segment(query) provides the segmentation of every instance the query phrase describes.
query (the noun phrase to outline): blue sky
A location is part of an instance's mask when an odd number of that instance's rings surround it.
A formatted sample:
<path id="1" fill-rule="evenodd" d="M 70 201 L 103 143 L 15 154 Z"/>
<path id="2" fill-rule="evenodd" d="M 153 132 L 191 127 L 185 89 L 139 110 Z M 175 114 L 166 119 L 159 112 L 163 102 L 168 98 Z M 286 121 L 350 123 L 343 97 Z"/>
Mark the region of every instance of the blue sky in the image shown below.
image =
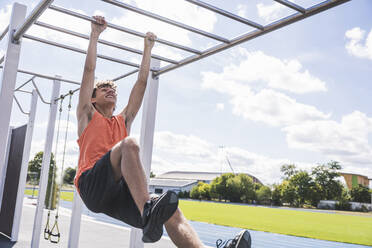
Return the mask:
<path id="1" fill-rule="evenodd" d="M 335 160 L 341 163 L 344 171 L 358 173 L 372 177 L 372 112 L 370 106 L 372 59 L 372 2 L 367 0 L 352 1 L 202 60 L 162 75 L 160 79 L 152 170 L 157 174 L 172 170 L 229 171 L 229 167 L 223 159 L 224 153 L 228 156 L 235 171 L 252 173 L 267 184 L 280 180 L 279 168 L 284 163 L 294 163 L 305 170 L 317 164 Z M 100 1 L 69 1 L 57 0 L 53 4 L 89 15 L 102 14 L 108 21 L 143 32 L 152 31 L 162 38 L 202 50 L 215 45 L 215 41 L 121 9 Z M 190 4 L 182 0 L 125 0 L 130 4 L 231 39 L 253 29 L 251 28 Z M 23 39 L 20 68 L 48 75 L 60 75 L 64 78 L 80 82 L 85 56 L 80 54 Z M 270 23 L 295 12 L 270 0 L 256 1 L 209 1 L 209 3 L 262 24 Z M 47 10 L 39 20 L 86 34 L 90 31 L 90 23 Z M 31 155 L 43 149 L 49 108 L 39 101 Z M 86 50 L 87 41 L 33 26 L 27 33 Z M 75 111 L 77 94 L 73 101 L 66 166 L 76 167 L 78 154 Z M 111 79 L 132 69 L 129 67 L 98 59 L 96 73 L 97 79 Z M 102 35 L 102 39 L 141 49 L 143 45 L 142 39 L 107 29 Z M 118 111 L 124 107 L 136 77 L 134 75 L 118 82 Z M 99 53 L 140 63 L 140 56 L 99 45 Z M 176 59 L 184 58 L 188 53 L 156 44 L 153 53 Z M 12 1 L 0 1 L 0 29 L 4 29 L 9 19 Z M 14 126 L 25 123 L 27 119 L 14 104 L 11 121 Z M 37 79 L 43 95 L 50 99 L 51 82 L 47 80 Z M 138 138 L 140 130 L 141 113 L 139 113 L 132 129 L 132 134 Z M 29 108 L 29 98 L 21 93 L 16 93 L 25 109 Z M 299 0 L 294 2 L 305 7 L 321 1 Z M 39 1 L 18 1 L 28 5 L 28 14 Z M 17 80 L 17 86 L 31 77 L 19 73 Z M 76 85 L 63 84 L 61 92 L 76 89 Z M 4 54 L 6 38 L 0 44 L 0 53 Z M 223 144 L 224 150 L 218 149 Z"/>

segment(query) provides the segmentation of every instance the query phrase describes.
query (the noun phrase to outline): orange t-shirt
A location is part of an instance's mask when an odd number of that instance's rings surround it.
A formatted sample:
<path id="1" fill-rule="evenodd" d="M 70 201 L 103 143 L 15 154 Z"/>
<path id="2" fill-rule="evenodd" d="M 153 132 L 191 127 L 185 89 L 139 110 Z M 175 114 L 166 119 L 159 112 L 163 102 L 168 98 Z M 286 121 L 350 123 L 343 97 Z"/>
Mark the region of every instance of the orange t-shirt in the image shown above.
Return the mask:
<path id="1" fill-rule="evenodd" d="M 127 136 L 127 132 L 123 116 L 120 115 L 111 117 L 112 118 L 106 118 L 101 114 L 97 111 L 95 111 L 92 118 L 77 141 L 79 146 L 80 153 L 79 157 L 78 168 L 74 181 L 75 186 L 78 190 L 78 181 L 82 173 L 87 170 L 93 167 L 96 162 L 105 154 L 117 143 L 122 140 Z"/>

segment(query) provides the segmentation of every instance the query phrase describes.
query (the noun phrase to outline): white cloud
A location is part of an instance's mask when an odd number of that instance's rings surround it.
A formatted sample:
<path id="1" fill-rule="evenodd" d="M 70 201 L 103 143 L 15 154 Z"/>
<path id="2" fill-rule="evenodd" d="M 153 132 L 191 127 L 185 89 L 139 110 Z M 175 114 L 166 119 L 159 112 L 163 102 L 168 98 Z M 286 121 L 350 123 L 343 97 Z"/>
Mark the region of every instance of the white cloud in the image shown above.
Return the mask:
<path id="1" fill-rule="evenodd" d="M 285 126 L 308 121 L 329 119 L 329 115 L 320 111 L 313 106 L 300 103 L 294 99 L 282 93 L 275 91 L 269 88 L 279 88 L 301 93 L 325 90 L 325 83 L 313 76 L 307 71 L 303 72 L 299 72 L 300 65 L 299 62 L 293 61 L 284 62 L 276 58 L 268 56 L 260 52 L 256 52 L 250 53 L 243 49 L 242 52 L 246 57 L 239 65 L 232 64 L 225 67 L 222 73 L 208 72 L 202 72 L 203 81 L 202 86 L 205 89 L 211 89 L 223 94 L 229 95 L 233 109 L 233 113 L 246 119 L 257 121 L 261 121 L 272 126 Z"/>
<path id="2" fill-rule="evenodd" d="M 12 8 L 12 6 L 10 3 L 3 8 L 0 9 L 0 33 L 2 33 L 4 29 L 8 26 L 10 19 L 11 12 Z"/>
<path id="3" fill-rule="evenodd" d="M 39 19 L 39 21 L 67 29 L 84 34 L 90 34 L 90 24 L 86 21 L 79 19 L 73 17 L 59 12 L 47 9 Z M 88 40 L 78 38 L 45 28 L 41 27 L 37 25 L 32 25 L 30 29 L 27 32 L 27 34 L 42 38 L 59 43 L 64 44 L 86 50 L 88 45 Z M 74 9 L 68 9 L 81 14 L 86 15 L 85 11 Z M 27 41 L 29 39 L 24 39 Z"/>
<path id="4" fill-rule="evenodd" d="M 266 85 L 271 88 L 284 90 L 300 94 L 312 92 L 326 91 L 326 85 L 324 81 L 310 74 L 308 70 L 304 69 L 301 63 L 297 59 L 284 60 L 271 56 L 265 54 L 261 51 L 250 52 L 245 49 L 241 48 L 231 52 L 233 53 L 237 53 L 243 58 L 239 64 L 231 64 L 224 67 L 223 72 L 218 75 L 224 80 L 232 80 L 245 83 L 253 84 Z"/>
<path id="5" fill-rule="evenodd" d="M 247 11 L 247 7 L 248 9 L 247 5 L 241 4 L 240 3 L 237 7 L 237 11 L 238 15 L 243 17 L 247 17 L 246 15 Z"/>
<path id="6" fill-rule="evenodd" d="M 71 133 L 77 134 L 77 127 L 74 121 L 69 121 L 68 125 L 68 132 Z M 60 123 L 60 137 L 64 137 L 64 135 L 67 125 L 67 120 L 63 120 L 63 118 Z M 35 128 L 45 129 L 46 130 L 48 123 L 49 122 L 46 121 L 42 122 L 37 122 L 35 126 Z M 58 118 L 55 123 L 55 132 L 57 132 L 58 126 Z M 72 115 L 71 112 L 70 115 Z"/>
<path id="7" fill-rule="evenodd" d="M 193 26 L 197 25 L 197 28 L 210 32 L 212 32 L 217 21 L 217 17 L 214 13 L 190 4 L 184 1 L 165 0 L 157 2 L 149 0 L 136 0 L 134 5 L 138 7 L 158 14 L 159 15 Z M 187 46 L 192 46 L 191 32 L 150 18 L 147 18 L 127 10 L 123 16 L 115 17 L 110 22 L 123 26 L 125 24 L 126 27 L 145 33 L 150 30 L 158 36 L 156 37 Z M 138 37 L 129 37 L 115 31 L 108 30 L 102 35 L 109 40 L 125 40 L 126 44 L 137 49 L 143 49 L 143 42 L 139 42 Z M 180 59 L 183 57 L 181 51 L 158 44 L 154 48 L 154 54 L 160 54 L 163 56 L 175 59 Z"/>
<path id="8" fill-rule="evenodd" d="M 365 31 L 358 27 L 354 28 L 349 30 L 345 33 L 345 35 L 348 40 L 347 44 L 345 46 L 347 50 L 350 54 L 360 58 L 364 58 L 371 59 L 372 61 L 372 28 L 367 37 L 365 40 L 364 45 L 363 42 L 365 37 L 366 31 Z"/>
<path id="9" fill-rule="evenodd" d="M 275 2 L 276 3 L 266 5 L 261 3 L 259 3 L 256 5 L 258 12 L 259 17 L 263 18 L 265 21 L 270 22 L 268 21 L 273 21 L 279 18 L 283 15 L 283 12 L 285 12 L 286 8 L 284 5 L 280 4 Z"/>
<path id="10" fill-rule="evenodd" d="M 358 111 L 354 111 L 353 113 L 343 116 L 340 122 L 332 121 L 334 120 L 313 121 L 286 127 L 283 130 L 287 132 L 287 141 L 290 148 L 303 149 L 320 153 L 331 159 L 340 161 L 345 163 L 347 167 L 355 167 L 362 171 L 364 167 L 369 168 L 369 173 L 372 173 L 372 148 L 368 142 L 368 134 L 372 132 L 372 118 L 365 116 L 367 115 Z"/>
<path id="11" fill-rule="evenodd" d="M 201 171 L 232 172 L 225 158 L 219 149 L 218 145 L 210 143 L 198 137 L 191 135 L 183 135 L 170 132 L 156 132 L 155 135 L 154 151 L 153 155 L 152 170 L 157 174 L 172 170 Z M 227 147 L 225 150 L 235 172 L 240 173 L 248 173 L 253 175 L 265 183 L 271 184 L 280 180 L 280 166 L 285 163 L 291 163 L 286 159 L 275 159 L 266 157 L 258 154 L 252 153 L 244 149 L 237 147 Z M 299 168 L 308 168 L 307 164 L 298 162 Z"/>
<path id="12" fill-rule="evenodd" d="M 216 105 L 216 109 L 219 111 L 223 111 L 225 106 L 223 103 L 219 103 L 217 104 Z"/>

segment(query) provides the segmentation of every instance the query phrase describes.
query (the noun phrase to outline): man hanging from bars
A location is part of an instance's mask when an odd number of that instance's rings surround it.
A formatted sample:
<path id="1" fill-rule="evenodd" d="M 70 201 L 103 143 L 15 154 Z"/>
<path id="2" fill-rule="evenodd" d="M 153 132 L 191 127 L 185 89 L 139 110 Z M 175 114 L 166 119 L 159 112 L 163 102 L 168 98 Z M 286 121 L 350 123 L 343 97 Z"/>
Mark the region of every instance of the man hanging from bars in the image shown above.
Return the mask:
<path id="1" fill-rule="evenodd" d="M 74 182 L 81 197 L 85 204 L 91 211 L 105 214 L 122 221 L 134 227 L 143 229 L 142 242 L 156 242 L 162 237 L 164 225 L 171 239 L 176 246 L 188 248 L 195 247 L 204 247 L 196 233 L 178 208 L 178 198 L 175 192 L 169 191 L 159 196 L 154 197 L 149 195 L 145 173 L 139 157 L 139 147 L 135 139 L 129 136 L 133 121 L 141 105 L 145 90 L 150 68 L 151 51 L 157 37 L 149 31 L 144 40 L 144 50 L 137 80 L 130 94 L 127 106 L 117 115 L 113 115 L 117 98 L 116 87 L 112 81 L 99 82 L 94 86 L 95 71 L 97 54 L 97 44 L 100 34 L 108 27 L 104 17 L 94 16 L 91 25 L 91 32 L 79 97 L 79 102 L 77 108 L 78 132 L 78 142 L 80 151 L 78 169 Z M 243 230 L 233 239 L 225 241 L 220 240 L 216 242 L 217 247 L 242 248 L 250 247 L 251 239 L 248 231 Z"/>

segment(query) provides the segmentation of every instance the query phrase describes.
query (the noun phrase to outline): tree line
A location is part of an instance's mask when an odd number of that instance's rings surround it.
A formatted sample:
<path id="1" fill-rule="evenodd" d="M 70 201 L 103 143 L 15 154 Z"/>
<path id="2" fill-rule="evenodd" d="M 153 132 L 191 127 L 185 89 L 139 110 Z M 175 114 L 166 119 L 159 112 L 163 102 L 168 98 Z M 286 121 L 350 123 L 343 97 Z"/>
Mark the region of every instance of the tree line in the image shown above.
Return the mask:
<path id="1" fill-rule="evenodd" d="M 186 192 L 181 192 L 180 197 L 189 197 L 194 199 L 250 203 L 254 203 L 279 206 L 286 205 L 297 207 L 311 206 L 316 207 L 321 200 L 337 200 L 336 208 L 346 210 L 350 210 L 350 201 L 367 203 L 371 202 L 371 192 L 366 186 L 360 185 L 355 186 L 350 190 L 340 182 L 340 177 L 341 164 L 335 161 L 332 161 L 328 163 L 315 166 L 311 168 L 310 172 L 298 168 L 293 164 L 285 164 L 281 166 L 282 179 L 280 183 L 267 186 L 252 182 L 252 178 L 245 174 L 240 174 L 226 173 L 214 179 L 210 184 L 199 182 L 197 186 L 193 187 L 189 194 Z"/>

